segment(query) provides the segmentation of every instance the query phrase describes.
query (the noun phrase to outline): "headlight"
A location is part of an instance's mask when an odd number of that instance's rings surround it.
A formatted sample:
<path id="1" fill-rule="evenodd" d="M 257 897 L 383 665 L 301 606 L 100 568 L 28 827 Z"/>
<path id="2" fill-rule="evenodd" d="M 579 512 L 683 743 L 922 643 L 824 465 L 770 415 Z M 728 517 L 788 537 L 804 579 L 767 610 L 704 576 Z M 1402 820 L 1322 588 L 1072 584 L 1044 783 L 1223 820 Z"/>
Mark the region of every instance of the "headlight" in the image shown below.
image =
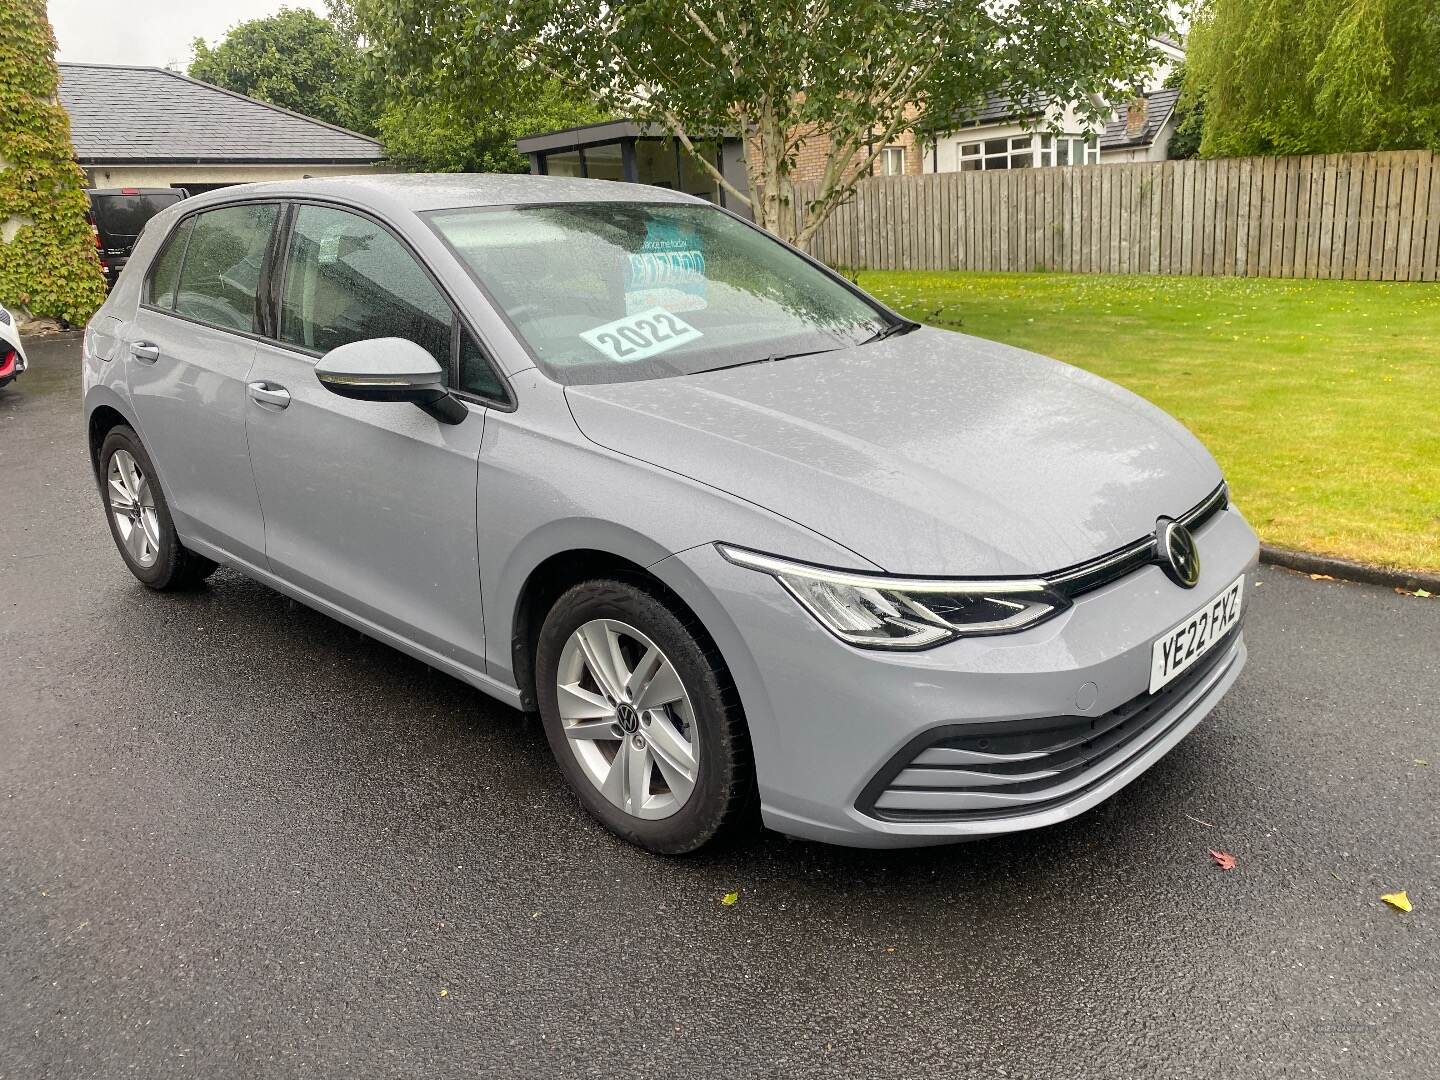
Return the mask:
<path id="1" fill-rule="evenodd" d="M 719 543 L 720 554 L 734 564 L 774 576 L 824 627 L 847 643 L 864 648 L 893 649 L 922 649 L 964 636 L 997 635 L 1028 628 L 1063 611 L 1070 602 L 1040 579 L 978 580 L 917 579 L 839 571 L 788 560 Z"/>

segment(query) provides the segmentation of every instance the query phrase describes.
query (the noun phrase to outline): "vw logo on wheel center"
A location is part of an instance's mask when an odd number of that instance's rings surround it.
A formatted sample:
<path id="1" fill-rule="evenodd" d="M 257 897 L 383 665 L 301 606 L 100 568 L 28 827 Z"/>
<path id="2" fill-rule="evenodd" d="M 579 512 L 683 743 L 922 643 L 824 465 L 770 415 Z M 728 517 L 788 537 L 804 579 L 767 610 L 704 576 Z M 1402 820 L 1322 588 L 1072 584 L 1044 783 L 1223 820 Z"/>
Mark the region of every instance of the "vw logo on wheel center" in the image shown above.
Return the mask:
<path id="1" fill-rule="evenodd" d="M 1185 526 L 1171 519 L 1161 518 L 1157 523 L 1156 533 L 1158 560 L 1162 568 L 1170 579 L 1184 588 L 1193 588 L 1198 582 L 1200 574 L 1200 559 L 1193 536 Z"/>
<path id="2" fill-rule="evenodd" d="M 622 703 L 617 709 L 617 719 L 623 730 L 627 733 L 634 733 L 639 728 L 639 715 L 631 705 Z"/>

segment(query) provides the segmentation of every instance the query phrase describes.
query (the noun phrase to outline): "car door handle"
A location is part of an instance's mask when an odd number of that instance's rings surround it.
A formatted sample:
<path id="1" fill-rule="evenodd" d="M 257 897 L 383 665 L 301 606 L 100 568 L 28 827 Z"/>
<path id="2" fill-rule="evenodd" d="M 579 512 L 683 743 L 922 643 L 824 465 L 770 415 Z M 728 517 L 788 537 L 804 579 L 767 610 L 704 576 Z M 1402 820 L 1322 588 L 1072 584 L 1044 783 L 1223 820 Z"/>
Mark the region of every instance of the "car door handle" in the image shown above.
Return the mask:
<path id="1" fill-rule="evenodd" d="M 160 353 L 159 347 L 152 343 L 144 341 L 130 343 L 130 352 L 133 357 L 144 362 L 151 363 L 158 361 Z"/>
<path id="2" fill-rule="evenodd" d="M 254 382 L 248 384 L 247 388 L 250 397 L 259 403 L 279 409 L 287 408 L 291 401 L 291 395 L 284 387 L 264 382 Z"/>

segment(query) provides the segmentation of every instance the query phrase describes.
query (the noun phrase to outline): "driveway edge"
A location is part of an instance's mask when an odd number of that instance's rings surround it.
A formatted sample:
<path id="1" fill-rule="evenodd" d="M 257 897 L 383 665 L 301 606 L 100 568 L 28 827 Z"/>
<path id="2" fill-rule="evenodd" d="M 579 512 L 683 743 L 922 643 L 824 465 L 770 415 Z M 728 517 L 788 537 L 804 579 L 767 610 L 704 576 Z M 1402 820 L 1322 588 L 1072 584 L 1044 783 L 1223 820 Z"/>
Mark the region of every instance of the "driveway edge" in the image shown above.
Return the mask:
<path id="1" fill-rule="evenodd" d="M 1420 588 L 1440 595 L 1440 573 L 1401 570 L 1376 566 L 1335 557 L 1314 554 L 1266 544 L 1261 544 L 1261 562 L 1311 574 L 1323 574 L 1335 578 L 1403 589 L 1412 592 Z"/>

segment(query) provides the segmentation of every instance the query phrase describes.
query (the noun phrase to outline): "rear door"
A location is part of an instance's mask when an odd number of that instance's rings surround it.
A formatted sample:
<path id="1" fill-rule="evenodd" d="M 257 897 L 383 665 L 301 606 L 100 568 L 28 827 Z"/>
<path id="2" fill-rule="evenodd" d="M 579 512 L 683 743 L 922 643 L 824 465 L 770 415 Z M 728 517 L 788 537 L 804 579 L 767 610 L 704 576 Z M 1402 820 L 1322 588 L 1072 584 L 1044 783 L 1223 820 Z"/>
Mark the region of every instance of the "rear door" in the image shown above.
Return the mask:
<path id="1" fill-rule="evenodd" d="M 488 370 L 446 296 L 406 245 L 387 226 L 350 208 L 298 203 L 291 212 L 283 276 L 278 282 L 278 341 L 259 344 L 250 380 L 264 398 L 250 401 L 246 421 L 256 482 L 264 512 L 266 550 L 271 570 L 288 581 L 416 644 L 482 671 L 484 632 L 478 574 L 476 509 L 478 462 L 486 409 L 476 401 L 461 425 L 443 425 L 411 404 L 357 401 L 331 394 L 315 379 L 314 365 L 326 351 L 352 341 L 384 337 L 409 338 L 428 350 L 447 371 L 457 369 L 463 347 L 471 365 Z"/>
<path id="2" fill-rule="evenodd" d="M 264 566 L 264 530 L 243 427 L 250 400 L 246 388 L 261 324 L 261 281 L 280 210 L 276 202 L 252 202 L 222 206 L 187 217 L 176 227 L 148 271 L 136 317 L 128 329 L 125 359 L 129 391 L 144 442 L 159 471 L 180 536 L 210 543 L 247 562 Z"/>

